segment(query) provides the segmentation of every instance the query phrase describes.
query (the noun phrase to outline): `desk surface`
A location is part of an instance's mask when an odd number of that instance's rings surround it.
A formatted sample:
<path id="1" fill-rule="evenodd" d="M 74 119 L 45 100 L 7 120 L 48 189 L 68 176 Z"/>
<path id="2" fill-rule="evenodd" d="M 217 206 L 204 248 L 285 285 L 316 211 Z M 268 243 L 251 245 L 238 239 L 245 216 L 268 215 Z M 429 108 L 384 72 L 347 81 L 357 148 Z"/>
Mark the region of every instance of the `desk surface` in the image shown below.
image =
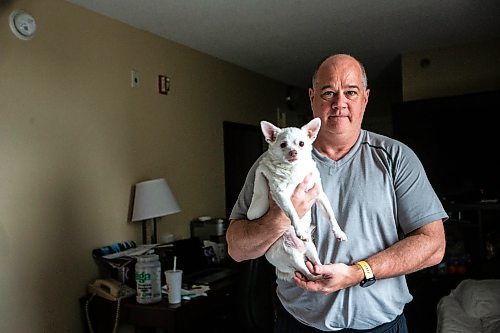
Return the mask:
<path id="1" fill-rule="evenodd" d="M 128 298 L 121 301 L 119 322 L 131 324 L 139 328 L 162 328 L 167 329 L 168 333 L 201 331 L 206 332 L 234 332 L 236 323 L 236 310 L 234 292 L 235 283 L 231 278 L 212 284 L 207 296 L 201 296 L 188 301 L 183 300 L 181 304 L 169 304 L 165 295 L 160 303 L 148 304 L 140 304 L 136 302 L 135 297 Z M 89 304 L 89 313 L 95 332 L 109 332 L 113 325 L 116 311 L 116 302 L 109 301 L 95 296 Z"/>

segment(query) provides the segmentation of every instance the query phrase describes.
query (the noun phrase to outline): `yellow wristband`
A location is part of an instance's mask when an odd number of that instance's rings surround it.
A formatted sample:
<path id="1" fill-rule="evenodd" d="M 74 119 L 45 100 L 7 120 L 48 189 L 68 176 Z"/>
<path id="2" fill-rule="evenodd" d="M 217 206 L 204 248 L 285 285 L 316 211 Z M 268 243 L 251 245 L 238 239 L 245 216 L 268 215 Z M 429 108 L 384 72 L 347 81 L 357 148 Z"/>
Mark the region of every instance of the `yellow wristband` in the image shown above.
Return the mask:
<path id="1" fill-rule="evenodd" d="M 360 266 L 363 271 L 364 275 L 364 279 L 360 282 L 360 286 L 364 288 L 364 287 L 368 287 L 375 283 L 376 281 L 372 270 L 369 264 L 365 261 L 359 261 L 355 263 L 357 264 L 356 265 Z"/>
<path id="2" fill-rule="evenodd" d="M 368 263 L 365 261 L 359 261 L 355 263 L 357 264 L 356 265 L 360 266 L 363 271 L 364 275 L 366 280 L 371 279 L 374 277 L 373 271 L 372 270 Z"/>

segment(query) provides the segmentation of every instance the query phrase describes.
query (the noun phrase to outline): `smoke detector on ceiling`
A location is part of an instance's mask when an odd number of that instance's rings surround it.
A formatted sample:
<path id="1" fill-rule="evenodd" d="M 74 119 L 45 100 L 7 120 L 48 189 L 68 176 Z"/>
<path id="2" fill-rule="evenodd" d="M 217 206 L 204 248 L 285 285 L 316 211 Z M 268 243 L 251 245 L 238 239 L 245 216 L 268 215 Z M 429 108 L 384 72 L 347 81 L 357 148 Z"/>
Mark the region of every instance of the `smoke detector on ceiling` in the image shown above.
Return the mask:
<path id="1" fill-rule="evenodd" d="M 9 24 L 12 31 L 16 37 L 21 39 L 26 40 L 32 39 L 36 31 L 36 22 L 33 16 L 21 10 L 15 10 L 10 14 L 9 19 Z"/>

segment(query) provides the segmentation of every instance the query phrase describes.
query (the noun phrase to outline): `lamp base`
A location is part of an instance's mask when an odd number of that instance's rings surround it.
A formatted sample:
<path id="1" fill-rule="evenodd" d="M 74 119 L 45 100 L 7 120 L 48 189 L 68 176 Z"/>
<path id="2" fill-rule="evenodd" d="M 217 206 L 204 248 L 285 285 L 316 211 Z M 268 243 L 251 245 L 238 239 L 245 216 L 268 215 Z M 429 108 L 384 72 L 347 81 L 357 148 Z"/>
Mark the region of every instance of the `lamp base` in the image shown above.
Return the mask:
<path id="1" fill-rule="evenodd" d="M 157 219 L 153 217 L 152 222 L 153 226 L 153 230 L 151 232 L 151 225 L 148 220 L 143 220 L 142 223 L 142 240 L 143 244 L 156 244 L 157 242 Z"/>

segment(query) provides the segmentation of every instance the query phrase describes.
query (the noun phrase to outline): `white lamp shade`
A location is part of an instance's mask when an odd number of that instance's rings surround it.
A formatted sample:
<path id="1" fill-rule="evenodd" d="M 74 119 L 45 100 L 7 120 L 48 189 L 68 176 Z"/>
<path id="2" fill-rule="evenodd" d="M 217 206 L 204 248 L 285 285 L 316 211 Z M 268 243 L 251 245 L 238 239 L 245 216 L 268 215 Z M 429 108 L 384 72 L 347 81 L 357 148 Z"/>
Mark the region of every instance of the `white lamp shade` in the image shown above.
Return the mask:
<path id="1" fill-rule="evenodd" d="M 132 221 L 140 221 L 176 213 L 181 211 L 178 204 L 169 187 L 165 179 L 161 178 L 159 179 L 150 180 L 138 183 L 135 186 L 134 206 L 133 210 Z"/>

